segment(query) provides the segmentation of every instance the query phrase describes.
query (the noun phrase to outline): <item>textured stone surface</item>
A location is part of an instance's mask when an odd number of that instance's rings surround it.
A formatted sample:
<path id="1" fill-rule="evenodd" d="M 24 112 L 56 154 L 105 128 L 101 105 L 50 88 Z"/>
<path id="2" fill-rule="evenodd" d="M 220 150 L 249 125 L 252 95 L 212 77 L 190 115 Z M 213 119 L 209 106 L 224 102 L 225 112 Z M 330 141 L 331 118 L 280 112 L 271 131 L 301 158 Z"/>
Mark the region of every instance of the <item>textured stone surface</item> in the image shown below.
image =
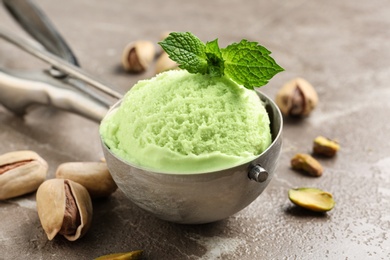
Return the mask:
<path id="1" fill-rule="evenodd" d="M 144 249 L 147 259 L 390 259 L 389 233 L 390 229 L 390 154 L 389 93 L 390 71 L 390 25 L 389 4 L 387 0 L 357 1 L 311 1 L 303 0 L 281 1 L 180 1 L 176 0 L 158 1 L 149 0 L 137 1 L 60 1 L 36 0 L 42 9 L 47 13 L 72 47 L 85 70 L 112 84 L 122 93 L 129 89 L 136 81 L 154 75 L 153 68 L 145 73 L 134 75 L 123 73 L 119 67 L 122 48 L 130 41 L 140 39 L 158 40 L 161 33 L 168 30 L 191 31 L 205 41 L 218 37 L 221 47 L 244 38 L 257 41 L 273 51 L 273 56 L 286 71 L 278 75 L 261 90 L 272 97 L 283 83 L 298 75 L 313 83 L 319 94 L 320 104 L 311 116 L 302 120 L 285 119 L 284 128 L 284 146 L 277 171 L 267 190 L 247 208 L 226 220 L 205 225 L 178 225 L 159 220 L 145 213 L 127 200 L 119 190 L 107 199 L 94 202 L 94 216 L 91 229 L 83 239 L 72 243 L 60 238 L 48 241 L 40 225 L 35 206 L 35 194 L 0 202 L 0 259 L 89 259 L 109 253 Z M 49 177 L 53 177 L 57 166 L 62 162 L 100 160 L 102 154 L 98 138 L 97 124 L 78 116 L 46 107 L 34 107 L 27 116 L 19 119 L 0 105 L 0 153 L 23 149 L 32 149 L 41 154 L 49 163 Z M 318 135 L 323 135 L 340 140 L 341 149 L 336 158 L 321 160 L 326 172 L 319 178 L 306 177 L 289 169 L 289 160 L 296 152 L 310 152 L 312 140 Z M 333 193 L 337 206 L 325 215 L 309 213 L 292 205 L 287 196 L 288 189 L 303 186 L 317 187 Z M 0 39 L 0 68 L 38 70 L 47 66 Z M 21 35 L 25 35 L 4 10 L 0 10 L 0 24 Z"/>

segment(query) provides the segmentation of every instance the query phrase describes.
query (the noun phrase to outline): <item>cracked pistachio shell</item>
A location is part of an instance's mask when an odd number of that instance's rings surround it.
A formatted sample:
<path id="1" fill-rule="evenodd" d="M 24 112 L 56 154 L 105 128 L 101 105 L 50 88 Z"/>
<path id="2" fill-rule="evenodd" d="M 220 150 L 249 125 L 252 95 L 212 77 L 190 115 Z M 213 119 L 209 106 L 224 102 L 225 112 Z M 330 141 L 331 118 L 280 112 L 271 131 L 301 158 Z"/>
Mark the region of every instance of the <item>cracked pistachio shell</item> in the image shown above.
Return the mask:
<path id="1" fill-rule="evenodd" d="M 122 65 L 125 71 L 134 72 L 140 72 L 145 71 L 149 67 L 153 60 L 155 56 L 156 52 L 155 46 L 154 46 L 153 42 L 145 40 L 141 40 L 132 42 L 125 46 L 122 55 Z"/>
<path id="2" fill-rule="evenodd" d="M 74 241 L 83 236 L 88 230 L 91 224 L 92 216 L 93 212 L 91 199 L 87 190 L 82 185 L 70 180 L 60 179 L 50 179 L 41 184 L 41 185 L 38 189 L 36 197 L 37 209 L 41 224 L 46 233 L 49 240 L 51 240 L 58 234 L 62 227 L 66 208 L 66 203 L 65 182 L 67 182 L 70 187 L 71 192 L 75 200 L 80 217 L 80 222 L 74 234 L 70 235 L 64 235 L 65 238 L 70 241 Z"/>
<path id="3" fill-rule="evenodd" d="M 276 96 L 275 101 L 278 106 L 283 114 L 289 116 L 307 116 L 314 110 L 317 105 L 319 100 L 318 95 L 316 91 L 312 85 L 306 80 L 302 78 L 298 77 L 291 80 L 284 84 L 281 89 L 277 92 Z"/>
<path id="4" fill-rule="evenodd" d="M 18 151 L 6 153 L 0 156 L 0 200 L 8 199 L 26 194 L 37 190 L 39 186 L 46 178 L 48 167 L 48 163 L 35 152 L 26 150 L 24 151 Z"/>
<path id="5" fill-rule="evenodd" d="M 60 165 L 57 169 L 56 174 L 56 178 L 68 179 L 78 183 L 84 186 L 88 191 L 92 199 L 93 198 L 97 198 L 106 197 L 113 193 L 118 188 L 112 177 L 109 171 L 105 162 L 68 162 Z"/>

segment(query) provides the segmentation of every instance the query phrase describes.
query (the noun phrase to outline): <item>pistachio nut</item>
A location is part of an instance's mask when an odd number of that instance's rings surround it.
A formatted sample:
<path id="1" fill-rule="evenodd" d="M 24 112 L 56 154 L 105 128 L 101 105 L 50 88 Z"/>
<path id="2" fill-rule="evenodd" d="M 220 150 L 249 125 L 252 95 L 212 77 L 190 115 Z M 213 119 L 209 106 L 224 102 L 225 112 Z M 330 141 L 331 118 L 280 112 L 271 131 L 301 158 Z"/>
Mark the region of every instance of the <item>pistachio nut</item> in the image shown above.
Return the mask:
<path id="1" fill-rule="evenodd" d="M 290 201 L 297 205 L 310 210 L 318 212 L 325 212 L 331 210 L 335 206 L 335 202 L 331 193 L 323 191 L 319 189 L 315 188 L 298 188 L 294 189 L 289 189 L 288 194 Z"/>
<path id="2" fill-rule="evenodd" d="M 305 154 L 299 153 L 294 156 L 291 160 L 291 165 L 292 169 L 296 170 L 300 170 L 305 172 L 315 177 L 317 177 L 321 176 L 323 172 L 323 168 L 321 164 L 309 154 Z"/>
<path id="3" fill-rule="evenodd" d="M 166 71 L 170 70 L 174 70 L 179 69 L 178 64 L 174 61 L 170 59 L 168 54 L 166 52 L 162 52 L 160 56 L 158 57 L 155 68 L 156 70 L 156 74 Z"/>
<path id="4" fill-rule="evenodd" d="M 46 178 L 48 167 L 48 163 L 35 152 L 26 150 L 24 151 L 18 151 L 6 153 L 0 156 L 0 200 L 8 199 L 26 194 L 37 190 L 39 186 Z"/>
<path id="5" fill-rule="evenodd" d="M 57 169 L 56 174 L 56 178 L 68 179 L 78 183 L 84 186 L 88 191 L 92 199 L 93 198 L 97 198 L 106 197 L 113 193 L 118 188 L 112 177 L 109 171 L 105 162 L 69 162 L 61 164 Z"/>
<path id="6" fill-rule="evenodd" d="M 159 52 L 160 54 L 157 59 L 155 67 L 155 73 L 158 74 L 164 72 L 164 71 L 173 70 L 179 69 L 179 64 L 172 60 L 166 52 L 161 48 L 161 49 Z M 165 31 L 160 34 L 160 40 L 162 41 L 168 37 L 170 35 L 171 31 Z"/>
<path id="7" fill-rule="evenodd" d="M 311 112 L 317 105 L 318 101 L 318 97 L 317 93 L 314 88 L 309 82 L 302 78 L 295 78 L 285 84 L 277 93 L 275 101 L 278 106 L 283 114 L 287 116 L 299 117 L 304 116 L 308 116 Z"/>
<path id="8" fill-rule="evenodd" d="M 87 190 L 82 185 L 70 180 L 60 179 L 50 179 L 41 184 L 37 191 L 36 198 L 37 210 L 41 224 L 49 240 L 51 240 L 58 234 L 63 235 L 68 241 L 74 241 L 83 236 L 88 230 L 90 226 L 93 212 L 91 199 Z"/>
<path id="9" fill-rule="evenodd" d="M 313 142 L 313 152 L 314 154 L 323 155 L 328 157 L 332 157 L 335 156 L 335 155 L 340 148 L 340 146 L 337 141 L 321 136 L 319 136 L 315 138 Z"/>
<path id="10" fill-rule="evenodd" d="M 125 70 L 129 72 L 140 72 L 144 71 L 149 67 L 155 56 L 156 52 L 154 44 L 151 41 L 142 40 L 138 41 L 132 42 L 125 46 L 122 55 L 122 65 Z"/>

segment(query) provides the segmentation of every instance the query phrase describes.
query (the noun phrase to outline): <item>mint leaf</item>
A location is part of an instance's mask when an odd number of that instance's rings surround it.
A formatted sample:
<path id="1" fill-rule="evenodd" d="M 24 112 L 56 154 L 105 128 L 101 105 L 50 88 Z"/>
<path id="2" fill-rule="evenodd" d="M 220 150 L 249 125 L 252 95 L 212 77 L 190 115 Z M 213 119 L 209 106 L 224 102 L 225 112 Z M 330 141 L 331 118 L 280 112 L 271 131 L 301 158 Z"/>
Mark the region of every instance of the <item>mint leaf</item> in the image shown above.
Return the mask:
<path id="1" fill-rule="evenodd" d="M 218 45 L 218 39 L 213 40 L 215 41 L 207 42 L 206 45 L 206 54 L 208 66 L 208 71 L 207 69 L 208 74 L 214 77 L 222 77 L 224 74 L 224 60 L 223 60 L 221 51 Z"/>
<path id="2" fill-rule="evenodd" d="M 206 49 L 206 45 L 198 38 L 192 34 L 188 32 L 183 33 L 177 32 L 172 32 L 169 36 L 159 43 L 164 50 L 164 51 L 168 53 L 170 58 L 174 61 L 178 63 L 180 68 L 185 69 L 191 73 L 197 73 L 206 74 L 208 65 L 207 64 Z"/>
<path id="3" fill-rule="evenodd" d="M 246 40 L 242 40 L 241 42 L 232 44 L 222 49 L 218 46 L 218 38 L 205 44 L 192 34 L 188 32 L 183 33 L 179 32 L 173 32 L 165 39 L 159 43 L 173 61 L 178 63 L 180 68 L 185 69 L 191 73 L 195 73 L 208 74 L 214 77 L 221 77 L 225 75 L 237 83 L 247 88 L 251 89 L 265 85 L 275 75 L 284 69 L 277 64 L 274 59 L 270 56 L 271 52 L 256 42 L 250 42 Z"/>
<path id="4" fill-rule="evenodd" d="M 242 40 L 241 42 L 232 44 L 221 50 L 223 58 L 225 61 L 225 75 L 229 77 L 237 83 L 242 85 L 247 88 L 253 89 L 255 87 L 259 87 L 265 85 L 276 74 L 284 70 L 284 69 L 279 66 L 269 54 L 272 54 L 267 49 L 255 42 L 249 42 L 246 40 Z"/>

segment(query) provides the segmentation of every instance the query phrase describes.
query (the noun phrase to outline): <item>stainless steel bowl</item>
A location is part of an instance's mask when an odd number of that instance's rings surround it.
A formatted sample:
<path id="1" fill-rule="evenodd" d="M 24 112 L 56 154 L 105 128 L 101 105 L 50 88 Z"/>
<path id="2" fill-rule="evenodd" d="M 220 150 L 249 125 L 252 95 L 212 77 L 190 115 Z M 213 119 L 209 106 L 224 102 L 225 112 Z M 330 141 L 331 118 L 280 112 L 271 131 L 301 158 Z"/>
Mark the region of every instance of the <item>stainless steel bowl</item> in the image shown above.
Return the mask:
<path id="1" fill-rule="evenodd" d="M 209 172 L 193 174 L 174 174 L 154 172 L 134 166 L 122 160 L 113 154 L 102 141 L 104 154 L 111 174 L 120 189 L 130 200 L 141 208 L 161 219 L 177 223 L 190 224 L 208 223 L 224 219 L 243 209 L 255 200 L 266 188 L 273 176 L 281 150 L 282 140 L 282 116 L 278 108 L 273 101 L 262 93 L 258 92 L 259 97 L 264 101 L 271 123 L 271 130 L 273 141 L 269 148 L 252 161 L 235 167 L 213 172 Z M 117 102 L 111 110 L 119 106 L 121 102 Z"/>

